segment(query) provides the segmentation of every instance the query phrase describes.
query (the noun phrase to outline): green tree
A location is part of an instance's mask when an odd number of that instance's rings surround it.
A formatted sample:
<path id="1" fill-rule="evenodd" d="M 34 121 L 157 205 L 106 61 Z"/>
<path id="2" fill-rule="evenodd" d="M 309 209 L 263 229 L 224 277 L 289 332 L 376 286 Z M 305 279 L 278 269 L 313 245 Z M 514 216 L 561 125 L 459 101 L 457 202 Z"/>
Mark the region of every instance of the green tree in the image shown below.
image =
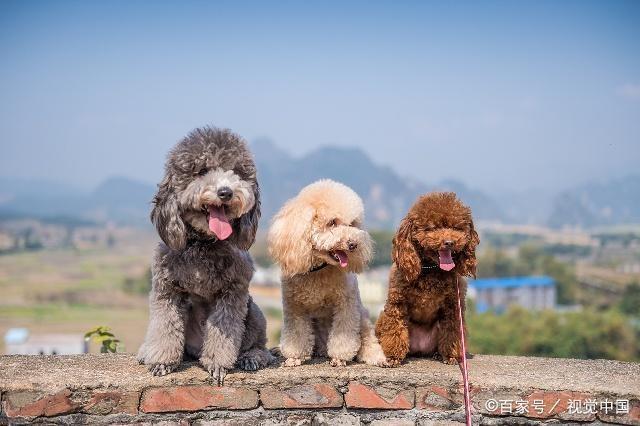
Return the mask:
<path id="1" fill-rule="evenodd" d="M 257 265 L 264 267 L 268 267 L 272 265 L 273 261 L 270 256 L 268 252 L 268 247 L 267 243 L 266 238 L 262 237 L 263 238 L 257 238 L 254 244 L 250 249 L 251 256 Z"/>
<path id="2" fill-rule="evenodd" d="M 515 306 L 508 309 L 504 316 L 490 312 L 479 314 L 471 313 L 467 316 L 471 351 L 480 353 L 493 354 L 563 357 L 587 359 L 601 358 L 634 361 L 640 360 L 640 342 L 638 334 L 629 318 L 615 311 L 598 312 L 590 309 L 575 312 L 537 311 L 528 311 L 523 308 Z"/>
<path id="3" fill-rule="evenodd" d="M 122 287 L 125 292 L 131 294 L 140 294 L 144 295 L 148 294 L 151 289 L 151 283 L 152 275 L 149 267 L 142 276 L 136 277 L 126 277 L 122 283 Z"/>
<path id="4" fill-rule="evenodd" d="M 504 251 L 495 249 L 491 247 L 485 249 L 482 256 L 478 260 L 477 275 L 479 278 L 500 277 L 512 276 L 514 273 L 515 262 L 506 255 Z"/>
<path id="5" fill-rule="evenodd" d="M 370 267 L 385 266 L 391 265 L 392 261 L 391 262 L 392 241 L 394 233 L 392 231 L 380 230 L 370 231 L 370 234 L 374 243 L 374 254 L 370 263 Z"/>
<path id="6" fill-rule="evenodd" d="M 626 286 L 621 299 L 618 305 L 620 311 L 626 314 L 637 317 L 640 316 L 640 283 L 634 282 Z"/>

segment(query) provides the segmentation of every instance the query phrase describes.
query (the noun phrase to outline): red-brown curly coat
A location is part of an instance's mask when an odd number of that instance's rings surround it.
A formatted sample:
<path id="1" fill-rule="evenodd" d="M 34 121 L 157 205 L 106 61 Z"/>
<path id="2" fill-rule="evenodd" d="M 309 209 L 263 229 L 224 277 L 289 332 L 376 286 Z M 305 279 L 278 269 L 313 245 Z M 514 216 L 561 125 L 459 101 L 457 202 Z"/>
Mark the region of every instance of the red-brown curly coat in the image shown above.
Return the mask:
<path id="1" fill-rule="evenodd" d="M 453 192 L 435 192 L 421 196 L 407 213 L 394 237 L 392 255 L 393 264 L 390 272 L 388 296 L 384 309 L 376 325 L 376 334 L 390 365 L 397 366 L 409 354 L 433 355 L 440 358 L 446 363 L 455 363 L 460 359 L 461 347 L 457 306 L 456 280 L 459 281 L 464 313 L 464 298 L 466 294 L 466 282 L 462 276 L 475 276 L 476 266 L 475 249 L 480 240 L 475 230 L 470 209 L 458 200 Z M 451 271 L 442 270 L 440 266 L 449 252 L 455 265 Z"/>

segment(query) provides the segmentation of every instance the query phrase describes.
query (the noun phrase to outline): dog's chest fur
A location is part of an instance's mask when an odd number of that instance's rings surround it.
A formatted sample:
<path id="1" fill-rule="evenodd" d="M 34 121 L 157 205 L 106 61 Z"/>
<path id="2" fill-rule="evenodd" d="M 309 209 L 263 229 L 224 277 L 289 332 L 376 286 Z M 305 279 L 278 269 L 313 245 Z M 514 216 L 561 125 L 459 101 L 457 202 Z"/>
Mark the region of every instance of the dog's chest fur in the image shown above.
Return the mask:
<path id="1" fill-rule="evenodd" d="M 299 275 L 283 281 L 283 301 L 288 304 L 291 308 L 302 312 L 313 317 L 322 317 L 332 315 L 335 306 L 339 304 L 345 299 L 346 295 L 352 293 L 352 288 L 355 284 L 352 276 L 341 271 L 334 271 L 335 267 L 329 267 L 319 271 L 303 275 Z"/>
<path id="2" fill-rule="evenodd" d="M 442 307 L 446 304 L 456 300 L 452 298 L 455 291 L 455 275 L 436 272 L 430 272 L 422 276 L 414 283 L 406 289 L 409 303 L 409 316 L 412 321 L 423 324 L 431 324 L 438 320 Z"/>
<path id="3" fill-rule="evenodd" d="M 171 250 L 161 243 L 157 255 L 159 263 L 163 266 L 162 270 L 167 274 L 170 281 L 187 292 L 193 292 L 201 295 L 206 294 L 213 297 L 223 289 L 230 289 L 247 288 L 253 273 L 253 266 L 249 253 L 239 250 L 226 242 L 206 243 L 200 243 L 196 242 L 187 246 L 184 250 L 180 251 Z"/>

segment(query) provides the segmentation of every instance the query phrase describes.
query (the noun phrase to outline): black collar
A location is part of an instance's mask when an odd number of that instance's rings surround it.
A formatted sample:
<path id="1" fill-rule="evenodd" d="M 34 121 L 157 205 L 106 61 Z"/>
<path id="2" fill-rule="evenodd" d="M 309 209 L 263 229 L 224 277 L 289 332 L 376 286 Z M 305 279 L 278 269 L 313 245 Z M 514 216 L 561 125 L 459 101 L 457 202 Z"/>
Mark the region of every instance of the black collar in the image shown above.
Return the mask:
<path id="1" fill-rule="evenodd" d="M 424 261 L 421 267 L 421 273 L 424 274 L 432 270 L 439 268 L 439 265 L 432 263 L 424 263 Z"/>
<path id="2" fill-rule="evenodd" d="M 327 266 L 329 265 L 326 262 L 314 267 L 306 273 L 312 273 L 321 270 Z"/>

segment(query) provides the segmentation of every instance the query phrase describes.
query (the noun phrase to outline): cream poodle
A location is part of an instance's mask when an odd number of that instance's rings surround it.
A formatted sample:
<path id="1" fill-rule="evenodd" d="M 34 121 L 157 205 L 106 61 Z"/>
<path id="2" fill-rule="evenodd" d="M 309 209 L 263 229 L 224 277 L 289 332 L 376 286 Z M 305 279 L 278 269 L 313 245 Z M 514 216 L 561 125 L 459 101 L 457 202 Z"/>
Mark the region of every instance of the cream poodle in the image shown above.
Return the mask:
<path id="1" fill-rule="evenodd" d="M 362 271 L 370 259 L 373 245 L 369 235 L 363 228 L 363 203 L 357 194 L 347 186 L 331 180 L 320 180 L 302 189 L 298 195 L 286 203 L 274 218 L 268 236 L 270 253 L 280 266 L 282 275 L 283 311 L 283 325 L 280 350 L 286 358 L 284 366 L 297 366 L 314 355 L 331 358 L 331 366 L 343 366 L 353 359 L 373 365 L 386 366 L 385 356 L 376 338 L 368 314 L 360 299 L 356 274 Z"/>

